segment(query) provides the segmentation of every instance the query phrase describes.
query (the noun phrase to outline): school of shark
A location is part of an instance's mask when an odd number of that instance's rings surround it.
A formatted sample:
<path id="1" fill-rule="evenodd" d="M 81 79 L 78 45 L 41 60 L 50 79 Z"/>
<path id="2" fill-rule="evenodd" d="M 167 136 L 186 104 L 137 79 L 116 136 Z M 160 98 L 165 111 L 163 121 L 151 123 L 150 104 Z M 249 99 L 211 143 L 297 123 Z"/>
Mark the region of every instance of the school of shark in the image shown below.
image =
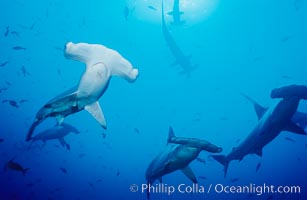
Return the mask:
<path id="1" fill-rule="evenodd" d="M 264 156 L 263 149 L 280 136 L 281 132 L 286 131 L 303 137 L 307 135 L 305 129 L 307 125 L 307 112 L 298 110 L 300 102 L 307 100 L 307 86 L 292 84 L 271 89 L 270 99 L 276 99 L 276 103 L 268 107 L 262 105 L 246 93 L 241 93 L 242 98 L 246 99 L 253 107 L 258 119 L 244 138 L 240 138 L 240 143 L 229 152 L 223 152 L 223 146 L 212 143 L 202 138 L 180 137 L 176 136 L 173 126 L 169 126 L 168 135 L 165 147 L 153 157 L 146 170 L 144 179 L 149 186 L 157 181 L 161 183 L 164 176 L 172 176 L 172 172 L 179 171 L 192 183 L 198 183 L 198 177 L 190 166 L 193 161 L 205 162 L 199 156 L 201 152 L 206 152 L 214 161 L 223 167 L 223 174 L 226 178 L 228 173 L 235 166 L 230 163 L 235 160 L 244 162 L 245 156 L 253 154 L 260 157 Z M 104 97 L 105 92 L 112 89 L 110 82 L 113 76 L 117 76 L 129 83 L 134 84 L 142 74 L 141 67 L 137 68 L 119 52 L 102 44 L 96 44 L 84 42 L 75 43 L 70 41 L 64 44 L 63 55 L 67 60 L 79 62 L 86 66 L 84 71 L 70 88 L 56 95 L 50 100 L 46 99 L 45 104 L 38 108 L 33 120 L 25 135 L 25 140 L 29 146 L 29 150 L 38 140 L 45 144 L 48 140 L 54 140 L 67 150 L 73 150 L 69 144 L 64 138 L 72 132 L 75 138 L 81 132 L 72 124 L 66 123 L 65 118 L 73 115 L 77 117 L 84 110 L 94 118 L 101 130 L 107 130 L 108 116 L 103 113 L 103 106 L 98 101 Z M 161 15 L 162 35 L 168 49 L 175 61 L 172 65 L 177 66 L 180 74 L 188 78 L 199 66 L 191 62 L 191 56 L 186 55 L 175 40 L 168 28 L 165 17 L 164 4 L 162 0 L 161 5 Z M 182 26 L 187 22 L 183 19 L 184 13 L 180 8 L 180 0 L 173 0 L 173 10 L 166 12 L 174 20 L 170 23 L 175 26 Z M 31 170 L 24 167 L 13 158 L 5 164 L 5 171 L 10 170 L 18 171 L 25 175 Z M 55 118 L 54 125 L 39 132 L 36 129 L 48 118 Z M 20 103 L 27 102 L 22 100 L 18 102 L 11 100 L 4 101 L 17 108 Z M 17 51 L 25 51 L 26 47 L 16 46 L 12 48 Z M 125 21 L 129 16 L 129 9 L 125 7 Z M 1 92 L 5 92 L 11 84 L 7 82 L 7 88 L 2 88 Z M 147 190 L 146 199 L 151 198 L 151 192 Z M 154 7 L 147 7 L 155 12 L 159 9 Z M 2 63 L 0 67 L 5 67 L 9 61 Z M 68 173 L 65 169 L 61 168 L 62 173 Z M 10 34 L 8 26 L 6 35 Z M 259 163 L 257 170 L 261 167 Z"/>

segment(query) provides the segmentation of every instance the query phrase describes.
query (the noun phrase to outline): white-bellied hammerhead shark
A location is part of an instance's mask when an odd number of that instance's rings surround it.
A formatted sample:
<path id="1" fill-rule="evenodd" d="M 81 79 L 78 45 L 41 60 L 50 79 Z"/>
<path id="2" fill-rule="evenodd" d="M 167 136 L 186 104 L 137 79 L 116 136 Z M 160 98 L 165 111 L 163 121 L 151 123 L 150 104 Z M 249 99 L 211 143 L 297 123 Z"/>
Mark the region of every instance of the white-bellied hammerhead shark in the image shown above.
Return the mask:
<path id="1" fill-rule="evenodd" d="M 218 153 L 222 151 L 222 148 L 216 146 L 204 140 L 200 140 L 193 138 L 185 138 L 179 137 L 181 138 L 175 136 L 172 128 L 170 126 L 169 131 L 169 136 L 167 145 L 165 149 L 161 153 L 157 155 L 149 165 L 146 172 L 145 176 L 148 183 L 148 185 L 154 183 L 156 179 L 162 181 L 162 176 L 180 169 L 192 182 L 197 183 L 197 179 L 193 172 L 189 166 L 189 163 L 196 159 L 201 151 L 204 150 L 208 151 L 212 153 Z M 147 196 L 149 199 L 149 190 Z"/>
<path id="2" fill-rule="evenodd" d="M 71 59 L 82 62 L 86 64 L 86 69 L 79 82 L 78 86 L 72 88 L 59 95 L 47 103 L 37 112 L 35 121 L 30 128 L 27 135 L 26 141 L 30 140 L 34 130 L 38 124 L 39 124 L 45 119 L 49 117 L 55 117 L 60 125 L 66 116 L 67 116 L 85 109 L 94 117 L 103 128 L 107 127 L 104 116 L 98 101 L 99 99 L 104 93 L 108 87 L 111 76 L 119 76 L 131 82 L 135 81 L 138 75 L 138 69 L 133 68 L 130 62 L 123 57 L 116 51 L 99 44 L 77 43 L 68 42 L 65 46 L 65 57 Z"/>
<path id="3" fill-rule="evenodd" d="M 179 10 L 181 9 L 179 8 L 180 6 L 179 7 L 180 1 L 178 0 L 174 0 L 173 6 L 173 10 L 172 11 L 167 13 L 167 14 L 172 15 L 173 19 L 173 24 L 176 25 L 181 25 L 185 23 L 186 22 L 181 20 L 181 15 L 185 13 Z"/>
<path id="4" fill-rule="evenodd" d="M 292 121 L 298 125 L 298 126 L 302 128 L 298 129 L 294 129 L 298 127 L 292 127 L 293 129 L 291 132 L 296 132 L 299 134 L 303 134 L 302 129 L 305 129 L 307 125 L 307 113 L 302 112 L 298 111 L 296 111 L 293 116 L 292 119 Z M 261 105 L 253 99 L 245 94 L 243 93 L 240 94 L 243 96 L 249 101 L 253 104 L 255 112 L 256 112 L 258 119 L 259 120 L 268 109 L 268 107 L 265 107 Z M 291 130 L 287 130 L 289 131 Z"/>
<path id="5" fill-rule="evenodd" d="M 247 137 L 236 147 L 226 156 L 224 155 L 212 155 L 212 157 L 224 166 L 224 176 L 226 176 L 228 168 L 229 163 L 233 160 L 237 160 L 241 161 L 246 155 L 251 154 L 255 154 L 262 157 L 262 152 L 263 148 L 278 136 L 281 131 L 287 131 L 294 132 L 300 134 L 306 134 L 303 129 L 299 127 L 291 120 L 299 105 L 300 98 L 293 96 L 295 97 L 288 97 L 281 100 L 264 112 L 256 125 Z M 300 132 L 296 131 L 300 129 Z"/>
<path id="6" fill-rule="evenodd" d="M 163 35 L 168 46 L 172 54 L 175 58 L 176 59 L 174 63 L 174 65 L 179 65 L 181 68 L 180 74 L 184 74 L 188 77 L 190 77 L 192 71 L 196 69 L 198 66 L 194 64 L 195 65 L 192 64 L 190 60 L 190 56 L 185 56 L 181 49 L 179 47 L 176 43 L 174 39 L 168 30 L 166 26 L 164 14 L 164 10 L 163 1 L 162 2 L 162 29 Z"/>
<path id="7" fill-rule="evenodd" d="M 43 131 L 39 133 L 31 138 L 32 142 L 31 144 L 36 141 L 40 140 L 45 143 L 49 140 L 53 140 L 57 139 L 60 143 L 63 146 L 70 150 L 70 146 L 64 139 L 65 136 L 72 132 L 76 134 L 80 134 L 79 130 L 72 126 L 66 123 L 62 123 L 61 125 L 57 125 L 49 129 Z"/>

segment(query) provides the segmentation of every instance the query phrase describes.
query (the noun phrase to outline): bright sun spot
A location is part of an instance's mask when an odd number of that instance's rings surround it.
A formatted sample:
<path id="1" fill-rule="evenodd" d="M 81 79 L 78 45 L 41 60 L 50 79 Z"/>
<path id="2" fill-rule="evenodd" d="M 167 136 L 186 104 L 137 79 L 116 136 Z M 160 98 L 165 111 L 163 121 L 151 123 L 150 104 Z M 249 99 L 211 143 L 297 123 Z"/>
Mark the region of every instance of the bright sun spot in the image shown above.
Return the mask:
<path id="1" fill-rule="evenodd" d="M 179 17 L 185 22 L 190 25 L 204 21 L 208 17 L 213 14 L 218 5 L 219 0 L 179 0 L 179 10 L 184 13 Z M 134 16 L 139 20 L 151 22 L 156 23 L 161 23 L 161 12 L 162 0 L 127 0 L 127 5 L 132 11 Z M 164 9 L 166 21 L 171 22 L 172 16 L 166 13 L 173 11 L 173 5 L 175 0 L 164 0 Z"/>

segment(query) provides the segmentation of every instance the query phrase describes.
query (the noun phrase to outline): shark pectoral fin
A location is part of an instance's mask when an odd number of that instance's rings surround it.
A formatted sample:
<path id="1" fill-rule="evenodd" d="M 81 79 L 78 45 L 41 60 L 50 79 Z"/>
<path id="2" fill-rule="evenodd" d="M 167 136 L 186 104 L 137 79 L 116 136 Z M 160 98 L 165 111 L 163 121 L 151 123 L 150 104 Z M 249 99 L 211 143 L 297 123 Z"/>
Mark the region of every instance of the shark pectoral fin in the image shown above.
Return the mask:
<path id="1" fill-rule="evenodd" d="M 180 170 L 194 183 L 197 183 L 197 179 L 194 173 L 190 167 L 188 166 L 187 166 L 184 168 Z"/>
<path id="2" fill-rule="evenodd" d="M 98 101 L 95 102 L 89 105 L 86 105 L 84 109 L 90 113 L 98 122 L 102 127 L 106 129 L 107 127 L 104 115 L 103 114 L 103 113 Z"/>
<path id="3" fill-rule="evenodd" d="M 59 138 L 58 139 L 58 140 L 62 146 L 66 146 L 66 143 L 63 137 Z"/>
<path id="4" fill-rule="evenodd" d="M 298 134 L 302 135 L 306 135 L 306 133 L 303 128 L 302 128 L 292 121 L 289 123 L 288 123 L 284 130 L 287 131 Z"/>

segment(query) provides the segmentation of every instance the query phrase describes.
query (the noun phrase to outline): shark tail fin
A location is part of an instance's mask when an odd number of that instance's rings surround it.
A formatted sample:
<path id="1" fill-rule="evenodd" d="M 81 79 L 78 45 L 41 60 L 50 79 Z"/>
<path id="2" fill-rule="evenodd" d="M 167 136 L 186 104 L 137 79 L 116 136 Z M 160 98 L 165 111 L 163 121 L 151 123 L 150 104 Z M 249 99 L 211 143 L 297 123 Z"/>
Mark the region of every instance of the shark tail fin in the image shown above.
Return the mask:
<path id="1" fill-rule="evenodd" d="M 27 134 L 26 141 L 30 141 L 32 138 L 33 133 L 36 127 L 41 121 L 37 119 L 36 119 L 31 126 Z"/>
<path id="2" fill-rule="evenodd" d="M 26 168 L 22 170 L 22 174 L 25 176 L 29 170 L 29 168 Z"/>
<path id="3" fill-rule="evenodd" d="M 229 163 L 229 161 L 225 155 L 212 155 L 213 158 L 217 161 L 224 166 L 224 177 L 226 177 L 228 169 Z"/>
<path id="4" fill-rule="evenodd" d="M 170 125 L 169 130 L 169 131 L 167 143 L 170 143 L 171 139 L 171 138 L 175 137 L 175 135 L 172 127 Z"/>

